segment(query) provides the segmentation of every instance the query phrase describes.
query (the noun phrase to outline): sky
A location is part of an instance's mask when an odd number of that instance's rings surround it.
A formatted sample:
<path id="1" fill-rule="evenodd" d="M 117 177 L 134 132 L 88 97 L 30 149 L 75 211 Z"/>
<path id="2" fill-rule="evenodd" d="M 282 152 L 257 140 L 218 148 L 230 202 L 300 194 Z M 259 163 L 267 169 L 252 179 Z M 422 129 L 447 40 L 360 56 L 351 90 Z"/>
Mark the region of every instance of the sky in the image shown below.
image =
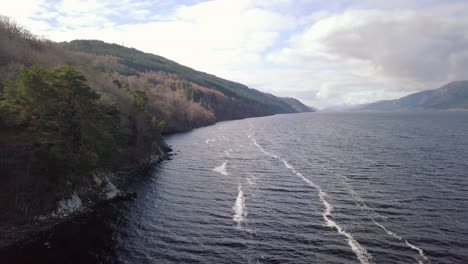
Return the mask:
<path id="1" fill-rule="evenodd" d="M 36 34 L 55 41 L 69 41 L 75 39 L 97 39 L 130 47 L 165 57 L 190 67 L 245 84 L 250 87 L 279 96 L 294 97 L 309 105 L 321 108 L 337 105 L 360 104 L 385 99 L 394 99 L 418 91 L 437 88 L 451 81 L 468 79 L 468 0 L 336 0 L 211 0 L 207 1 L 193 0 L 15 0 L 1 5 L 0 14 L 8 16 Z"/>

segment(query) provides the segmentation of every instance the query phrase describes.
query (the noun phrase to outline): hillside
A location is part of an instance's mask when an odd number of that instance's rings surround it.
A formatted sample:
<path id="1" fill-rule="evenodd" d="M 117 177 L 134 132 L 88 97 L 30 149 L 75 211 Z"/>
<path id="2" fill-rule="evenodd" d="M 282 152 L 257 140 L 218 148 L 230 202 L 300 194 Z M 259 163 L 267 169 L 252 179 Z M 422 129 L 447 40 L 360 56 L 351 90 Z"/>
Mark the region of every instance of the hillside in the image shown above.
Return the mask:
<path id="1" fill-rule="evenodd" d="M 288 97 L 282 97 L 284 98 L 279 98 L 281 99 L 290 105 L 295 111 L 300 112 L 317 112 L 317 109 L 313 107 L 307 106 L 303 104 L 298 100 L 294 98 Z"/>
<path id="2" fill-rule="evenodd" d="M 394 100 L 385 100 L 372 103 L 353 109 L 353 110 L 374 111 L 391 111 L 435 109 L 443 110 L 456 109 L 468 109 L 468 81 L 456 81 L 445 85 L 438 89 L 419 92 Z"/>
<path id="3" fill-rule="evenodd" d="M 293 113 L 310 110 L 296 100 L 285 100 L 209 74 L 200 72 L 155 55 L 99 41 L 73 41 L 69 43 L 57 43 L 38 37 L 6 17 L 0 16 L 0 205 L 3 211 L 0 217 L 0 229 L 5 222 L 13 223 L 34 221 L 39 216 L 63 216 L 85 207 L 91 207 L 103 200 L 118 197 L 118 184 L 125 181 L 126 173 L 130 170 L 157 162 L 166 157 L 169 150 L 161 134 L 183 131 L 212 124 L 218 121 L 286 113 Z M 78 205 L 65 209 L 70 204 Z"/>
<path id="4" fill-rule="evenodd" d="M 118 59 L 118 63 L 113 65 L 104 63 L 97 66 L 101 71 L 115 73 L 126 77 L 137 76 L 144 79 L 143 73 L 158 73 L 162 72 L 176 75 L 182 82 L 186 82 L 182 87 L 190 100 L 197 102 L 202 102 L 208 109 L 213 111 L 216 120 L 229 120 L 255 116 L 261 116 L 282 113 L 309 112 L 314 111 L 294 98 L 293 100 L 276 97 L 270 94 L 266 94 L 250 88 L 242 84 L 226 80 L 213 75 L 198 71 L 182 65 L 157 55 L 147 53 L 115 44 L 111 44 L 96 40 L 76 40 L 66 43 L 60 44 L 67 49 L 102 56 L 112 56 Z M 159 83 L 148 78 L 149 83 L 155 86 Z M 219 96 L 214 96 L 215 92 Z"/>
<path id="5" fill-rule="evenodd" d="M 461 108 L 468 109 L 468 81 L 456 81 L 448 84 L 438 89 L 427 98 L 421 105 L 426 108 L 443 109 L 456 109 Z"/>
<path id="6" fill-rule="evenodd" d="M 399 99 L 391 100 L 385 100 L 379 101 L 362 106 L 357 108 L 357 110 L 363 110 L 386 111 L 391 111 L 409 109 L 420 106 L 429 97 L 434 93 L 434 90 L 428 90 L 419 92 L 403 97 Z"/>

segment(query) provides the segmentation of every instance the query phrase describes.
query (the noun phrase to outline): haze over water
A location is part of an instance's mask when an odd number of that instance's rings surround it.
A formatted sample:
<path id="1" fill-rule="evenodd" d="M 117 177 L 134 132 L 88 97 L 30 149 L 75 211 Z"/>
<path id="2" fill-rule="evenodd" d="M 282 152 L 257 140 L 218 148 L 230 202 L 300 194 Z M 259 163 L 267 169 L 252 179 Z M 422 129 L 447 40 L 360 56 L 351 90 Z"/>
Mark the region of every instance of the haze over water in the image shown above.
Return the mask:
<path id="1" fill-rule="evenodd" d="M 124 263 L 468 263 L 468 129 L 468 112 L 413 112 L 409 113 L 320 113 L 285 115 L 226 122 L 172 136 L 167 139 L 177 154 L 173 159 L 164 163 L 150 175 L 140 175 L 130 187 L 139 193 L 136 200 L 113 205 L 87 219 L 61 226 L 52 235 L 29 247 L 12 250 L 12 256 L 21 254 L 58 263 L 65 256 L 81 256 L 76 261 Z"/>

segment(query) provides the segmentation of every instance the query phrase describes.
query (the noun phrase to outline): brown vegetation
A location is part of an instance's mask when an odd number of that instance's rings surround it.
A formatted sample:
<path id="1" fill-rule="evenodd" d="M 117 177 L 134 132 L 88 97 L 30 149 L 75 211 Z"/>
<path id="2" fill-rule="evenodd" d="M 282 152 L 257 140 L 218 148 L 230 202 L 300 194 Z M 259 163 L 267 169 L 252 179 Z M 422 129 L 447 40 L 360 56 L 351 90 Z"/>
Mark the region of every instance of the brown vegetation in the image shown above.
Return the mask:
<path id="1" fill-rule="evenodd" d="M 159 134 L 183 131 L 215 123 L 217 121 L 295 112 L 295 108 L 288 103 L 279 98 L 256 91 L 241 84 L 222 79 L 215 76 L 197 71 L 155 55 L 147 54 L 120 46 L 96 41 L 74 43 L 80 45 L 96 45 L 114 55 L 87 50 L 75 51 L 65 43 L 56 43 L 34 35 L 8 18 L 0 15 L 0 99 L 4 98 L 7 81 L 11 83 L 18 78 L 23 69 L 39 64 L 45 71 L 59 66 L 68 65 L 84 76 L 87 85 L 97 93 L 101 103 L 117 110 L 124 139 L 124 151 L 120 151 L 115 158 L 119 164 L 123 166 L 136 163 L 150 154 L 161 152 L 165 146 Z M 4 210 L 0 221 L 22 217 L 30 220 L 36 215 L 51 210 L 57 200 L 61 199 L 75 189 L 74 183 L 64 186 L 57 183 L 46 158 L 50 151 L 50 145 L 27 142 L 22 134 L 26 131 L 24 126 L 9 126 L 0 113 L 0 204 Z"/>

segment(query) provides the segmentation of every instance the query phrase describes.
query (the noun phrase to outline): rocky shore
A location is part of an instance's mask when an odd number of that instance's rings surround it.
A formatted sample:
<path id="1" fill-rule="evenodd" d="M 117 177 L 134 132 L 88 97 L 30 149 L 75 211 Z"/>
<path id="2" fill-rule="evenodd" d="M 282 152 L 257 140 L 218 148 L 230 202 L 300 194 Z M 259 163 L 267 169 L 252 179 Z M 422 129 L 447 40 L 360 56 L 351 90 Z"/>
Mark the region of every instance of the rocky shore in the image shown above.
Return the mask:
<path id="1" fill-rule="evenodd" d="M 107 203 L 112 202 L 137 198 L 138 193 L 127 191 L 127 187 L 131 179 L 131 175 L 143 171 L 150 169 L 172 156 L 172 148 L 163 143 L 156 153 L 149 155 L 137 163 L 129 166 L 117 172 L 99 171 L 93 173 L 91 180 L 84 182 L 79 186 L 71 186 L 65 191 L 69 194 L 55 204 L 54 210 L 38 215 L 34 216 L 31 220 L 26 222 L 22 219 L 17 221 L 13 220 L 7 223 L 0 224 L 0 248 L 7 248 L 18 243 L 27 244 L 29 241 L 34 240 L 36 235 L 45 233 L 52 228 L 57 225 L 91 213 Z"/>

